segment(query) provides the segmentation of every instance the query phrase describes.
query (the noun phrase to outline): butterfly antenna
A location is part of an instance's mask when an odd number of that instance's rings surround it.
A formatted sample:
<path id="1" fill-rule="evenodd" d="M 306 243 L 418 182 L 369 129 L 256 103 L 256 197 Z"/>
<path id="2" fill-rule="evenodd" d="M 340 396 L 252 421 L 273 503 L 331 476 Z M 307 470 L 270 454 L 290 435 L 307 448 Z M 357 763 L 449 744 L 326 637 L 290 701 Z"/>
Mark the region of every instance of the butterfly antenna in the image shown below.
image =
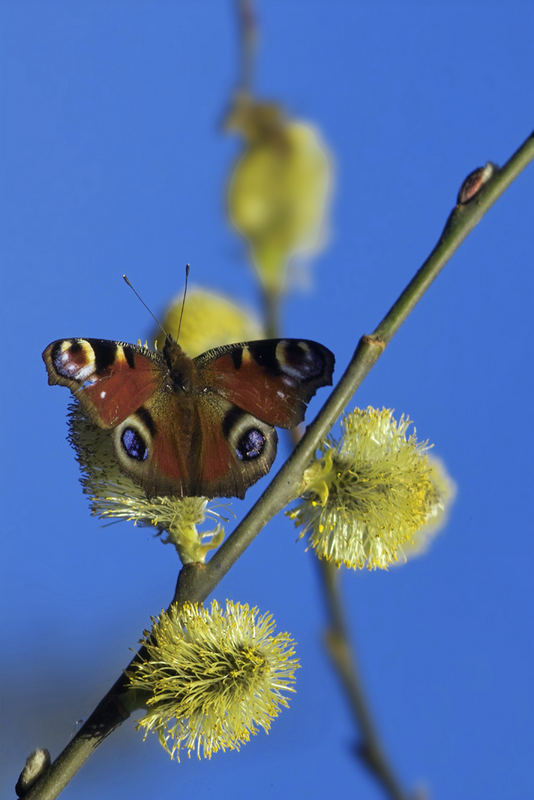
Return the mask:
<path id="1" fill-rule="evenodd" d="M 144 301 L 133 285 L 125 274 L 123 274 L 122 277 L 125 282 L 134 293 L 135 295 L 145 308 L 154 320 L 163 333 L 166 338 L 168 335 L 164 327 L 160 321 Z"/>
<path id="2" fill-rule="evenodd" d="M 190 269 L 190 265 L 186 263 L 185 272 L 185 281 L 184 290 L 181 309 L 176 338 L 177 343 L 178 342 L 182 321 L 184 310 L 187 291 L 188 285 L 188 281 Z"/>

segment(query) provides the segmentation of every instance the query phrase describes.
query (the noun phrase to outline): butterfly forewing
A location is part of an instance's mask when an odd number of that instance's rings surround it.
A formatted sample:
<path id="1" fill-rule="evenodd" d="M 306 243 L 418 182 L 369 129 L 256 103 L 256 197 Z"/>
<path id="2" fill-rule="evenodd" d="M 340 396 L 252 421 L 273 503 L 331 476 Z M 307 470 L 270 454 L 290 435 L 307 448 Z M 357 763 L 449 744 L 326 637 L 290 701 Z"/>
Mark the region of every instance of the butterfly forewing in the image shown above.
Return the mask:
<path id="1" fill-rule="evenodd" d="M 210 385 L 223 397 L 271 425 L 288 428 L 297 425 L 304 417 L 306 404 L 320 386 L 331 384 L 335 357 L 328 349 L 314 341 L 291 339 L 273 339 L 230 345 L 209 351 L 195 359 L 193 363 L 198 364 L 201 380 Z"/>
<path id="2" fill-rule="evenodd" d="M 43 358 L 47 367 L 49 383 L 68 386 L 93 421 L 101 427 L 108 428 L 114 427 L 138 408 L 161 387 L 163 377 L 161 356 L 143 348 L 128 344 L 106 340 L 74 338 L 52 342 L 44 351 Z"/>

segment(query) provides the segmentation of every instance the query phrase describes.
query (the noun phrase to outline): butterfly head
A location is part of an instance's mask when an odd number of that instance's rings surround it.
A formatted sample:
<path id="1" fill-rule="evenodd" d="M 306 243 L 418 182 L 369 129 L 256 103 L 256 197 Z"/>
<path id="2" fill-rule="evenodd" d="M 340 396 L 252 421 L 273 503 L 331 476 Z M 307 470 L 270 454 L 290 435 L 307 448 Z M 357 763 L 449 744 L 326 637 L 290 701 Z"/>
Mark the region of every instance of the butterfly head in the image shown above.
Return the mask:
<path id="1" fill-rule="evenodd" d="M 187 356 L 178 343 L 167 333 L 163 350 L 163 356 L 167 366 L 169 375 L 169 389 L 176 391 L 182 390 L 189 393 L 192 390 L 194 381 L 193 382 L 194 368 L 193 361 Z"/>

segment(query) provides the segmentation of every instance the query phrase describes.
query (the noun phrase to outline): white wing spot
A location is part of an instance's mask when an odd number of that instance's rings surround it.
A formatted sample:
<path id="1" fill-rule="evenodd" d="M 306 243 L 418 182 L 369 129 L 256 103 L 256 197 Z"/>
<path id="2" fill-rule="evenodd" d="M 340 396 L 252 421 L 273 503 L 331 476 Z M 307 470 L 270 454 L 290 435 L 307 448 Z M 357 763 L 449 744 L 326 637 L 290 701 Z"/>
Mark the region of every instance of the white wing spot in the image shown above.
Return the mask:
<path id="1" fill-rule="evenodd" d="M 72 373 L 75 380 L 82 382 L 88 380 L 93 383 L 97 380 L 94 377 L 94 367 L 93 362 L 84 367 L 78 369 Z"/>

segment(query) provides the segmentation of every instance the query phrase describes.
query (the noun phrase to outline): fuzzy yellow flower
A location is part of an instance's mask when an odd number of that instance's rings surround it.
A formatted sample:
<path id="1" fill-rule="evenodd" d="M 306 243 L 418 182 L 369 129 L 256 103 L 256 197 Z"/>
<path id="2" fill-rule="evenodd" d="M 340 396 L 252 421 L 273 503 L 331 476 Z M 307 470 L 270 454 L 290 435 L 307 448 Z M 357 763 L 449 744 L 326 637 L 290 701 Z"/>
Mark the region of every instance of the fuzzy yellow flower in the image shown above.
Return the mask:
<path id="1" fill-rule="evenodd" d="M 75 401 L 69 408 L 69 440 L 74 448 L 81 470 L 81 482 L 83 490 L 89 497 L 92 514 L 105 519 L 128 520 L 140 525 L 153 527 L 162 535 L 162 542 L 174 544 L 183 563 L 204 562 L 209 551 L 219 546 L 224 537 L 224 528 L 218 524 L 211 530 L 200 532 L 198 528 L 206 520 L 224 520 L 214 507 L 209 507 L 205 497 L 172 497 L 164 496 L 147 498 L 145 491 L 121 471 L 118 465 L 109 432 L 98 427 L 89 420 Z"/>
<path id="2" fill-rule="evenodd" d="M 248 242 L 253 262 L 262 285 L 269 292 L 280 293 L 285 287 L 288 263 L 295 257 L 310 255 L 318 250 L 326 238 L 327 218 L 333 180 L 332 159 L 318 130 L 308 123 L 286 119 L 280 108 L 274 104 L 255 102 L 247 94 L 238 95 L 227 121 L 227 127 L 241 134 L 244 141 L 244 148 L 230 175 L 227 193 L 227 205 L 231 223 Z"/>
<path id="3" fill-rule="evenodd" d="M 263 332 L 257 319 L 246 309 L 221 294 L 192 286 L 187 293 L 179 335 L 179 344 L 191 359 L 212 348 L 229 343 L 254 340 L 263 338 Z M 183 295 L 179 294 L 167 307 L 162 322 L 164 329 L 175 338 L 177 337 Z M 163 349 L 164 337 L 162 333 L 158 331 L 156 342 L 158 349 Z"/>
<path id="4" fill-rule="evenodd" d="M 424 549 L 429 535 L 443 523 L 446 509 L 453 495 L 453 485 L 443 469 L 428 454 L 429 444 L 417 441 L 415 433 L 407 434 L 411 421 L 405 415 L 396 421 L 391 410 L 369 408 L 365 410 L 357 409 L 342 420 L 342 435 L 339 441 L 329 438 L 323 446 L 320 455 L 304 474 L 304 493 L 293 510 L 288 512 L 319 558 L 352 568 L 384 569 Z"/>
<path id="5" fill-rule="evenodd" d="M 128 672 L 130 688 L 144 696 L 147 711 L 137 725 L 144 730 L 145 739 L 149 731 L 156 731 L 160 743 L 171 756 L 179 759 L 181 750 L 208 758 L 220 750 L 236 750 L 261 728 L 267 732 L 282 706 L 288 705 L 285 693 L 294 691 L 294 674 L 299 665 L 294 653 L 293 642 L 287 633 L 273 634 L 275 623 L 269 614 L 258 615 L 257 609 L 227 601 L 225 610 L 214 600 L 209 608 L 187 603 L 180 608 L 174 607 L 153 620 L 153 629 L 144 635 L 145 657 L 131 666 Z"/>

